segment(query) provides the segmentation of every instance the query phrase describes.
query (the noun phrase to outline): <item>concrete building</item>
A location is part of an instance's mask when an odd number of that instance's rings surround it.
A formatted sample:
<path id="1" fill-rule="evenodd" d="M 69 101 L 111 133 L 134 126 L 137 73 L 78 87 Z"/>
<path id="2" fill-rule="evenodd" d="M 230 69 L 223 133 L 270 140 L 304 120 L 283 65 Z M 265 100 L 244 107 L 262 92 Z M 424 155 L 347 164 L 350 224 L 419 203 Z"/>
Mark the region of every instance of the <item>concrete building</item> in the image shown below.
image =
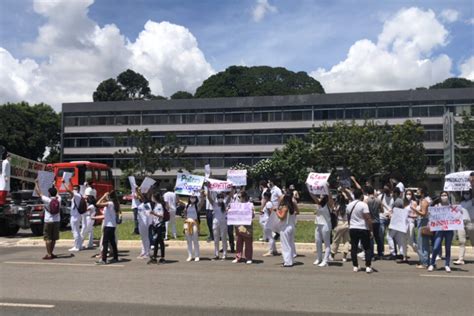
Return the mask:
<path id="1" fill-rule="evenodd" d="M 120 175 L 120 160 L 115 158 L 113 154 L 123 148 L 122 144 L 130 144 L 130 139 L 120 139 L 119 135 L 129 129 L 149 129 L 156 140 L 164 139 L 166 133 L 174 133 L 183 145 L 187 145 L 186 156 L 194 168 L 202 171 L 205 164 L 210 163 L 215 176 L 224 176 L 228 168 L 240 162 L 251 165 L 262 159 L 270 157 L 276 148 L 281 148 L 290 136 L 305 136 L 312 128 L 317 128 L 324 123 L 330 124 L 338 120 L 354 120 L 360 124 L 366 119 L 373 119 L 383 125 L 387 121 L 389 125 L 400 124 L 409 119 L 418 120 L 425 128 L 425 146 L 428 159 L 428 173 L 434 173 L 439 160 L 443 158 L 443 134 L 442 115 L 447 110 L 452 111 L 458 119 L 463 111 L 474 114 L 474 88 L 459 89 L 416 90 L 279 96 L 174 100 L 67 103 L 62 105 L 62 161 L 86 160 L 106 163 L 113 167 L 114 176 Z M 181 167 L 179 160 L 172 163 L 176 169 Z M 176 170 L 169 173 L 175 175 Z"/>

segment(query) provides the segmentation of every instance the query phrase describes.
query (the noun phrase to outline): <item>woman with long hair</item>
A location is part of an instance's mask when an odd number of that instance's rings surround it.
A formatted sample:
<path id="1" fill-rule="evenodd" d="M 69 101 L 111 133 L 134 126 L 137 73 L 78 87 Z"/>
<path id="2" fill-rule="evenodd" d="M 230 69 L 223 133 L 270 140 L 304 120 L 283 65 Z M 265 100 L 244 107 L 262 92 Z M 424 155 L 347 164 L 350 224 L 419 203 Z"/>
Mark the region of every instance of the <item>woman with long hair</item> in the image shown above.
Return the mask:
<path id="1" fill-rule="evenodd" d="M 194 261 L 196 262 L 200 261 L 199 254 L 200 256 L 199 245 L 199 223 L 198 225 L 199 210 L 202 206 L 202 202 L 195 196 L 190 196 L 184 212 L 184 219 L 185 217 L 184 228 L 185 236 L 186 236 L 188 256 L 186 260 L 189 263 L 193 258 L 193 249 L 194 251 Z"/>
<path id="2" fill-rule="evenodd" d="M 120 206 L 117 195 L 115 189 L 109 193 L 105 193 L 99 200 L 95 205 L 100 208 L 104 208 L 104 212 L 103 215 L 93 217 L 93 219 L 104 219 L 104 224 L 102 246 L 102 260 L 95 263 L 100 265 L 104 264 L 107 264 L 107 255 L 108 251 L 109 243 L 111 244 L 113 254 L 113 258 L 110 263 L 118 262 L 118 252 L 115 233 L 117 224 L 117 217 L 120 212 Z"/>
<path id="3" fill-rule="evenodd" d="M 235 226 L 235 232 L 237 237 L 236 250 L 236 256 L 232 263 L 237 263 L 244 259 L 245 254 L 245 258 L 246 264 L 253 264 L 253 227 L 252 223 L 249 225 L 243 225 Z M 249 197 L 246 191 L 240 191 L 240 203 L 249 203 Z M 252 219 L 254 216 L 253 203 L 252 205 Z"/>
<path id="4" fill-rule="evenodd" d="M 212 210 L 212 226 L 214 241 L 214 256 L 213 260 L 219 260 L 219 244 L 221 240 L 222 244 L 223 254 L 221 260 L 226 260 L 227 252 L 227 237 L 228 233 L 227 228 L 227 221 L 226 217 L 227 209 L 227 205 L 229 201 L 229 198 L 225 199 L 225 194 L 221 192 L 218 193 L 209 191 L 207 187 L 205 193 L 207 199 L 208 199 L 211 204 Z"/>
<path id="5" fill-rule="evenodd" d="M 151 210 L 151 205 L 147 197 L 141 193 L 140 187 L 137 187 L 134 195 L 136 198 L 135 204 L 136 206 L 136 215 L 138 224 L 138 231 L 140 235 L 142 243 L 142 247 L 141 252 L 137 259 L 149 259 L 150 247 L 149 229 L 151 221 L 150 214 Z"/>
<path id="6" fill-rule="evenodd" d="M 165 263 L 165 245 L 164 240 L 166 231 L 166 227 L 164 217 L 166 210 L 166 204 L 160 192 L 155 192 L 152 196 L 152 201 L 154 206 L 150 213 L 152 221 L 154 240 L 154 244 L 153 255 L 148 263 L 157 263 L 157 259 L 158 245 L 160 248 L 161 257 L 159 261 L 161 263 Z"/>
<path id="7" fill-rule="evenodd" d="M 315 237 L 316 243 L 317 257 L 313 264 L 320 267 L 324 267 L 328 266 L 328 262 L 330 257 L 330 243 L 332 227 L 331 224 L 331 217 L 330 213 L 334 207 L 334 202 L 332 198 L 331 194 L 325 195 L 318 197 L 310 193 L 313 200 L 316 204 L 316 208 L 315 215 L 316 213 L 315 222 L 316 225 L 315 230 Z M 324 258 L 323 255 L 323 241 L 324 243 Z"/>
<path id="8" fill-rule="evenodd" d="M 294 205 L 292 195 L 284 195 L 280 201 L 276 213 L 277 216 L 280 221 L 280 236 L 283 260 L 284 262 L 282 266 L 285 267 L 292 267 L 294 263 L 293 260 L 294 259 L 293 254 L 291 243 L 293 228 L 290 217 L 296 213 L 295 203 Z"/>
<path id="9" fill-rule="evenodd" d="M 336 200 L 335 207 L 335 212 L 338 218 L 337 226 L 335 227 L 333 241 L 331 245 L 331 256 L 333 260 L 336 255 L 340 245 L 342 242 L 343 246 L 342 250 L 343 256 L 342 261 L 346 262 L 350 247 L 350 239 L 349 232 L 348 219 L 346 210 L 348 203 L 349 205 L 350 199 L 346 196 L 351 196 L 344 191 L 340 191 L 338 195 Z"/>

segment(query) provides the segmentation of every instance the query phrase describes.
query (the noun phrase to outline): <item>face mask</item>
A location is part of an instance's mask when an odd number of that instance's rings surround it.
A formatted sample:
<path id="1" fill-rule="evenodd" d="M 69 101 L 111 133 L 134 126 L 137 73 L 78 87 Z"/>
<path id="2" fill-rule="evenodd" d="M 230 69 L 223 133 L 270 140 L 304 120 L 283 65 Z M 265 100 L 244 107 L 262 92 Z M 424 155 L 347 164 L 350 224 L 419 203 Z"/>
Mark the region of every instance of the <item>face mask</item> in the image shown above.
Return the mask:
<path id="1" fill-rule="evenodd" d="M 444 196 L 442 196 L 441 199 L 442 202 L 444 203 L 448 202 L 448 197 Z"/>
<path id="2" fill-rule="evenodd" d="M 406 195 L 406 199 L 409 201 L 411 201 L 412 197 L 412 195 Z"/>
<path id="3" fill-rule="evenodd" d="M 469 200 L 471 198 L 470 195 L 471 194 L 465 194 L 463 195 L 465 200 Z"/>

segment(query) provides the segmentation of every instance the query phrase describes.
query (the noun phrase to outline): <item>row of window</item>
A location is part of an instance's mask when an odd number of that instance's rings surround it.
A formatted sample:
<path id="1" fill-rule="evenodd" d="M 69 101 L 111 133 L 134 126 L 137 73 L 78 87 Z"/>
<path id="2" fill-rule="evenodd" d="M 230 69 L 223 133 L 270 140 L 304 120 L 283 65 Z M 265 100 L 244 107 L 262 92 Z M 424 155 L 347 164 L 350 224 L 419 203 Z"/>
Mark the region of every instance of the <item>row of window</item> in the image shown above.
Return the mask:
<path id="1" fill-rule="evenodd" d="M 347 108 L 316 110 L 293 110 L 233 112 L 203 113 L 181 114 L 163 114 L 123 115 L 83 116 L 65 116 L 64 121 L 65 126 L 85 126 L 108 125 L 154 125 L 177 124 L 204 124 L 227 123 L 262 122 L 287 121 L 309 121 L 316 120 L 359 119 L 392 118 L 427 117 L 433 117 L 442 116 L 444 112 L 444 105 L 436 106 L 414 107 L 407 106 L 400 107 Z"/>
<path id="2" fill-rule="evenodd" d="M 267 134 L 215 135 L 178 135 L 177 138 L 180 144 L 184 146 L 208 146 L 231 145 L 278 145 L 285 144 L 292 136 L 304 138 L 307 133 L 277 133 L 273 134 Z M 133 139 L 118 138 L 110 137 L 78 137 L 76 138 L 64 137 L 64 148 L 87 147 L 129 147 L 135 145 Z M 443 141 L 443 132 L 440 130 L 425 130 L 424 141 L 431 142 Z M 164 136 L 154 136 L 153 138 L 158 142 L 162 142 L 165 138 Z"/>

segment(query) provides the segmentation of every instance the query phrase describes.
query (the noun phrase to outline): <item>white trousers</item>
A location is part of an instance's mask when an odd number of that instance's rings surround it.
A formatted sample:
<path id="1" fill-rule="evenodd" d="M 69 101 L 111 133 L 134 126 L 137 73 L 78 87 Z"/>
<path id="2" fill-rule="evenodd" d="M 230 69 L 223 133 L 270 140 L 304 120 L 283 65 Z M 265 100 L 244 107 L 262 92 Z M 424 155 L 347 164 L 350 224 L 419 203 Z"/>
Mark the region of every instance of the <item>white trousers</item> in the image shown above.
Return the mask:
<path id="1" fill-rule="evenodd" d="M 293 256 L 291 243 L 293 231 L 293 226 L 289 225 L 287 225 L 281 228 L 283 229 L 280 232 L 280 238 L 282 251 L 282 255 L 284 263 L 284 265 L 293 265 Z"/>
<path id="2" fill-rule="evenodd" d="M 213 229 L 214 243 L 215 257 L 218 257 L 219 253 L 219 243 L 220 239 L 222 241 L 223 253 L 223 257 L 226 257 L 227 253 L 227 239 L 228 233 L 227 228 L 227 224 L 225 221 L 219 222 L 215 217 L 213 220 Z"/>
<path id="3" fill-rule="evenodd" d="M 140 256 L 149 256 L 150 248 L 149 229 L 148 225 L 139 222 L 139 231 L 142 243 L 142 247 L 141 251 Z"/>
<path id="4" fill-rule="evenodd" d="M 389 230 L 389 235 L 393 238 L 400 248 L 400 252 L 405 258 L 407 255 L 407 233 L 403 233 L 399 231 L 391 230 Z"/>
<path id="5" fill-rule="evenodd" d="M 73 247 L 80 250 L 82 247 L 82 239 L 80 230 L 81 220 L 81 216 L 75 217 L 71 216 L 70 221 L 71 230 L 73 235 L 74 240 L 74 244 Z"/>
<path id="6" fill-rule="evenodd" d="M 173 238 L 176 238 L 177 234 L 176 225 L 176 211 L 170 211 L 170 220 L 165 223 L 166 231 L 166 235 L 164 236 L 168 237 L 169 235 L 169 227 L 171 224 L 171 231 Z"/>
<path id="7" fill-rule="evenodd" d="M 464 220 L 464 229 L 456 231 L 459 239 L 459 254 L 458 259 L 462 261 L 464 260 L 464 258 L 466 250 L 466 242 L 467 240 L 466 235 L 468 235 L 471 243 L 471 246 L 474 247 L 474 226 L 472 222 L 468 220 Z"/>
<path id="8" fill-rule="evenodd" d="M 82 240 L 84 241 L 88 240 L 88 243 L 87 247 L 92 249 L 93 245 L 93 236 L 94 220 L 89 216 L 82 216 L 82 225 L 81 232 Z"/>
<path id="9" fill-rule="evenodd" d="M 267 229 L 264 230 L 264 238 L 268 239 L 268 251 L 274 253 L 278 252 L 277 251 L 276 242 L 273 237 L 273 233 L 272 230 L 267 228 Z"/>
<path id="10" fill-rule="evenodd" d="M 188 257 L 192 257 L 193 255 L 193 244 L 194 246 L 194 254 L 195 258 L 200 256 L 198 234 L 198 228 L 197 223 L 193 224 L 193 231 L 192 235 L 186 233 L 187 247 L 188 253 Z"/>
<path id="11" fill-rule="evenodd" d="M 407 246 L 409 245 L 412 249 L 413 251 L 417 253 L 418 252 L 418 248 L 415 240 L 415 226 L 414 222 L 410 222 L 409 225 L 408 233 L 406 234 L 407 240 Z M 407 249 L 408 251 L 408 248 Z"/>
<path id="12" fill-rule="evenodd" d="M 322 261 L 327 262 L 329 261 L 330 251 L 330 235 L 331 231 L 329 229 L 328 225 L 323 225 L 317 224 L 315 230 L 316 249 L 317 251 L 317 260 Z M 323 241 L 324 243 L 324 258 L 323 255 Z"/>

